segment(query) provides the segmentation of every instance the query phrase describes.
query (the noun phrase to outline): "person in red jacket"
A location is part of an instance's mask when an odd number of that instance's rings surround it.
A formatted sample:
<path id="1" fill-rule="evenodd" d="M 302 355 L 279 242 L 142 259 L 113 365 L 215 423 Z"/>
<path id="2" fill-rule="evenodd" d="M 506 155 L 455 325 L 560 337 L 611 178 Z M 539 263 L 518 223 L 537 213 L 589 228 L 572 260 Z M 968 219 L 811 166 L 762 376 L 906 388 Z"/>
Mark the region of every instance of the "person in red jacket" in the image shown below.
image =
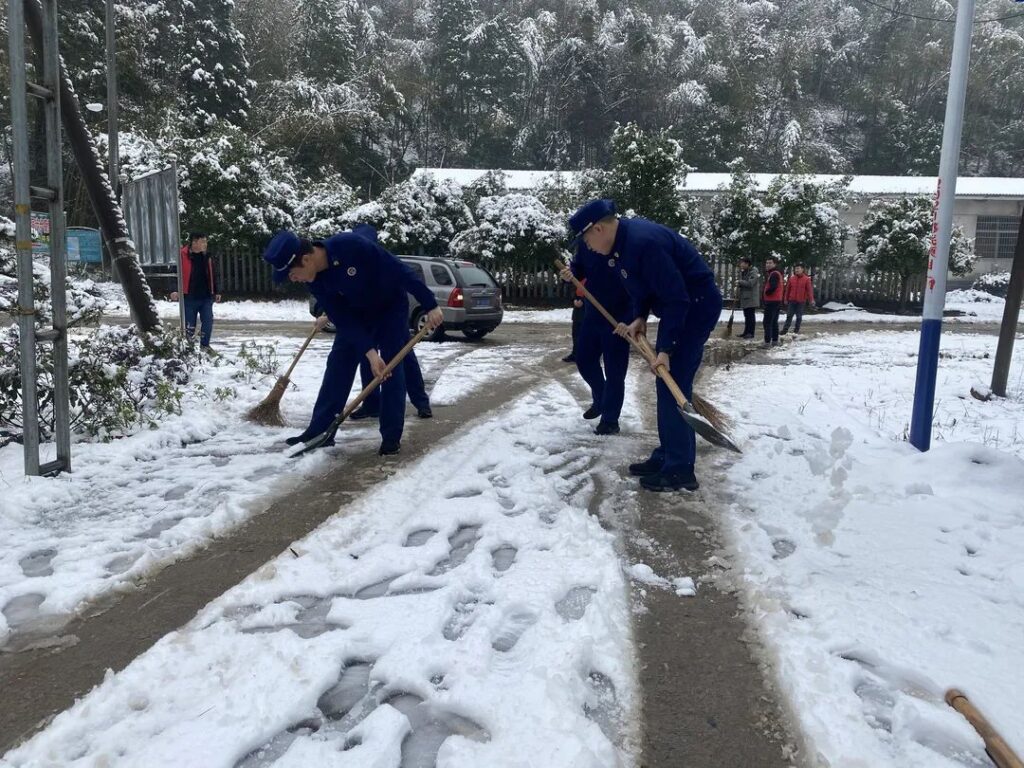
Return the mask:
<path id="1" fill-rule="evenodd" d="M 765 336 L 764 341 L 765 346 L 777 346 L 779 342 L 779 329 L 778 325 L 784 293 L 784 280 L 775 258 L 769 257 L 765 261 L 765 282 L 762 296 L 764 307 L 764 315 L 763 319 Z"/>
<path id="2" fill-rule="evenodd" d="M 213 303 L 222 300 L 217 291 L 216 274 L 213 261 L 207 251 L 208 239 L 206 233 L 192 232 L 189 237 L 189 243 L 181 248 L 180 255 L 181 283 L 184 295 L 185 332 L 190 338 L 194 336 L 197 322 L 197 314 L 201 322 L 201 346 L 205 349 L 209 350 L 213 321 Z M 171 301 L 177 301 L 179 297 L 177 291 L 171 293 Z"/>
<path id="3" fill-rule="evenodd" d="M 801 263 L 794 265 L 794 271 L 787 281 L 785 294 L 785 299 L 788 303 L 787 317 L 781 334 L 787 334 L 795 315 L 794 335 L 799 334 L 805 305 L 815 306 L 812 280 L 810 276 L 805 273 L 805 266 Z"/>

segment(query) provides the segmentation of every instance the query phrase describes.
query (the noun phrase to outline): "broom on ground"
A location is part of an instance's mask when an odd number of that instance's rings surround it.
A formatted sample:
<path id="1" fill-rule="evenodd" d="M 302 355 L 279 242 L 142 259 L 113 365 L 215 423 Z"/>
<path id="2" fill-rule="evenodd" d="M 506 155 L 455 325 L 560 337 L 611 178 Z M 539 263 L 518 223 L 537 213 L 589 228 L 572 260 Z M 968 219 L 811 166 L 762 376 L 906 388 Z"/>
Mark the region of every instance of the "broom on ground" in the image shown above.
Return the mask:
<path id="1" fill-rule="evenodd" d="M 733 299 L 733 305 L 725 329 L 722 333 L 722 338 L 729 338 L 733 335 L 734 318 L 737 301 Z"/>
<path id="2" fill-rule="evenodd" d="M 264 400 L 250 410 L 246 417 L 249 421 L 266 426 L 285 426 L 280 411 L 279 405 L 290 381 L 290 376 L 302 355 L 319 329 L 315 324 L 284 375 L 279 377 L 271 391 Z"/>

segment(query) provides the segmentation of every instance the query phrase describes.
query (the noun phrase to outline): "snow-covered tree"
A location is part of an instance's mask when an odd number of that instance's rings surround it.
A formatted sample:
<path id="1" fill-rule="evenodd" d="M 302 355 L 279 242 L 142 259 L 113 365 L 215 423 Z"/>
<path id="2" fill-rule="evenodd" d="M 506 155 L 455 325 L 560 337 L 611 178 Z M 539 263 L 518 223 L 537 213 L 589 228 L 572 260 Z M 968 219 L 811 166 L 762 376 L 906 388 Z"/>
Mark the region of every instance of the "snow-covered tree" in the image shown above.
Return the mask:
<path id="1" fill-rule="evenodd" d="M 477 224 L 455 238 L 451 245 L 451 251 L 455 257 L 478 260 L 500 267 L 523 266 L 540 270 L 547 269 L 554 258 L 562 255 L 566 237 L 565 224 L 561 216 L 554 214 L 535 196 L 523 194 L 508 194 L 482 198 L 476 207 Z"/>
<path id="2" fill-rule="evenodd" d="M 341 221 L 349 228 L 361 223 L 371 224 L 377 229 L 381 244 L 395 253 L 421 253 L 429 255 L 446 255 L 455 236 L 473 225 L 473 215 L 464 200 L 462 186 L 446 181 L 442 182 L 431 176 L 419 176 L 412 180 L 389 187 L 375 200 L 350 210 L 341 217 Z"/>
<path id="3" fill-rule="evenodd" d="M 182 223 L 188 230 L 197 229 L 216 234 L 221 242 L 262 242 L 279 229 L 293 226 L 293 215 L 297 202 L 297 182 L 285 160 L 242 130 L 225 124 L 202 136 L 192 139 L 183 138 L 173 142 L 171 149 L 179 158 L 180 195 L 183 204 Z"/>
<path id="4" fill-rule="evenodd" d="M 682 147 L 664 131 L 651 133 L 643 130 L 634 122 L 615 128 L 612 138 L 612 165 L 605 181 L 606 193 L 616 201 L 620 211 L 624 213 L 629 211 L 671 227 L 678 227 L 682 222 L 682 199 L 681 188 L 685 180 L 687 167 L 683 159 Z"/>
<path id="5" fill-rule="evenodd" d="M 346 228 L 345 216 L 358 202 L 356 192 L 340 176 L 329 174 L 302 189 L 302 199 L 295 211 L 295 223 L 299 230 L 313 237 L 328 237 Z"/>
<path id="6" fill-rule="evenodd" d="M 159 0 L 144 7 L 150 27 L 147 48 L 151 76 L 164 83 L 163 92 L 172 94 L 182 132 L 201 133 L 212 128 L 220 119 L 240 126 L 246 121 L 250 108 L 249 95 L 255 85 L 249 78 L 243 39 L 236 28 L 232 16 L 233 0 Z"/>
<path id="7" fill-rule="evenodd" d="M 799 175 L 776 177 L 765 191 L 758 190 L 752 178 L 742 167 L 742 161 L 736 161 L 728 187 L 714 198 L 711 228 L 711 238 L 716 256 L 733 263 L 744 256 L 761 265 L 768 256 L 783 264 L 803 263 L 811 268 L 825 264 L 839 256 L 849 230 L 839 212 L 846 207 L 848 180 L 825 184 L 818 183 L 813 178 Z"/>
<path id="8" fill-rule="evenodd" d="M 868 272 L 890 272 L 898 274 L 901 282 L 900 309 L 905 308 L 908 297 L 910 279 L 926 274 L 931 244 L 933 200 L 923 196 L 873 201 L 858 231 L 858 259 Z M 958 225 L 953 230 L 950 247 L 949 270 L 955 275 L 966 275 L 973 269 L 974 259 L 973 245 Z"/>

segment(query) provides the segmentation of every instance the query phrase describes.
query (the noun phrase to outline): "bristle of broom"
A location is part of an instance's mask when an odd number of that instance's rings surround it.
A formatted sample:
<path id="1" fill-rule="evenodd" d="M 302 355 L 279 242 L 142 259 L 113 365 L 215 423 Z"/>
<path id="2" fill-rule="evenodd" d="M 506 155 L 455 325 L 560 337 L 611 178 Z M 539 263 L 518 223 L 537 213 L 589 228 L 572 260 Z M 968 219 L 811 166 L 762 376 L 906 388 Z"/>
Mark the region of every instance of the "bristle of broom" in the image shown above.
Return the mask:
<path id="1" fill-rule="evenodd" d="M 246 417 L 249 421 L 266 426 L 285 426 L 280 410 L 279 405 L 287 388 L 290 379 L 281 376 L 275 384 L 273 388 L 266 398 L 248 412 Z"/>
<path id="2" fill-rule="evenodd" d="M 733 314 L 731 314 L 728 320 L 725 328 L 721 333 L 722 338 L 730 338 L 733 333 Z"/>
<path id="3" fill-rule="evenodd" d="M 696 412 L 720 432 L 724 433 L 728 433 L 731 427 L 731 423 L 728 416 L 707 400 L 697 393 L 690 400 Z"/>

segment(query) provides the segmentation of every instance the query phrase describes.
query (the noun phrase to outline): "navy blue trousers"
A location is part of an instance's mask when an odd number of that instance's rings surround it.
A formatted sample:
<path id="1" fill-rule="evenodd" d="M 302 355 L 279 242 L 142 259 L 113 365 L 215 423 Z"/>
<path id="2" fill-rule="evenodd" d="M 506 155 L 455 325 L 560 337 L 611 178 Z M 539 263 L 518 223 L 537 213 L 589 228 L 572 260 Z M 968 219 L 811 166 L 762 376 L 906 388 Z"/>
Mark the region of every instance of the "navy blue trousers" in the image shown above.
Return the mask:
<path id="1" fill-rule="evenodd" d="M 193 298 L 186 294 L 183 301 L 184 306 L 185 326 L 186 336 L 194 337 L 198 317 L 201 322 L 201 338 L 200 342 L 202 346 L 209 346 L 212 334 L 213 318 L 213 305 L 214 301 L 212 296 Z"/>
<path id="2" fill-rule="evenodd" d="M 365 351 L 359 350 L 340 332 L 335 337 L 309 426 L 305 434 L 308 439 L 324 432 L 333 420 L 344 409 L 361 361 L 366 360 Z M 404 365 L 399 365 L 392 372 L 391 377 L 380 386 L 380 433 L 384 441 L 400 442 L 404 429 L 406 382 Z M 390 310 L 378 319 L 373 330 L 373 341 L 385 362 L 393 358 L 409 339 L 408 318 L 408 306 L 404 305 Z"/>
<path id="3" fill-rule="evenodd" d="M 414 351 L 410 351 L 408 355 L 404 358 L 402 366 L 404 370 L 408 399 L 417 410 L 430 409 L 430 401 L 426 391 L 421 369 Z M 380 412 L 380 390 L 374 390 L 364 401 L 363 406 L 371 412 Z M 360 364 L 360 372 L 361 382 L 364 388 L 372 381 L 373 376 L 369 361 L 364 358 Z"/>
<path id="4" fill-rule="evenodd" d="M 614 334 L 612 326 L 601 316 L 585 319 L 581 326 L 575 346 L 577 367 L 582 377 L 591 389 L 593 404 L 601 411 L 601 422 L 617 423 L 622 409 L 625 389 L 625 381 L 629 359 L 629 342 Z"/>
<path id="5" fill-rule="evenodd" d="M 721 294 L 715 289 L 708 289 L 703 296 L 693 297 L 684 328 L 683 339 L 670 358 L 670 373 L 688 399 L 692 398 L 693 382 L 702 360 L 705 345 L 719 319 L 722 307 Z M 696 455 L 696 435 L 692 428 L 682 419 L 675 400 L 667 386 L 659 378 L 656 385 L 657 401 L 657 419 L 660 445 L 652 453 L 651 460 L 661 462 L 661 471 L 665 473 L 680 472 L 693 473 Z M 663 341 L 659 325 L 658 342 Z"/>

